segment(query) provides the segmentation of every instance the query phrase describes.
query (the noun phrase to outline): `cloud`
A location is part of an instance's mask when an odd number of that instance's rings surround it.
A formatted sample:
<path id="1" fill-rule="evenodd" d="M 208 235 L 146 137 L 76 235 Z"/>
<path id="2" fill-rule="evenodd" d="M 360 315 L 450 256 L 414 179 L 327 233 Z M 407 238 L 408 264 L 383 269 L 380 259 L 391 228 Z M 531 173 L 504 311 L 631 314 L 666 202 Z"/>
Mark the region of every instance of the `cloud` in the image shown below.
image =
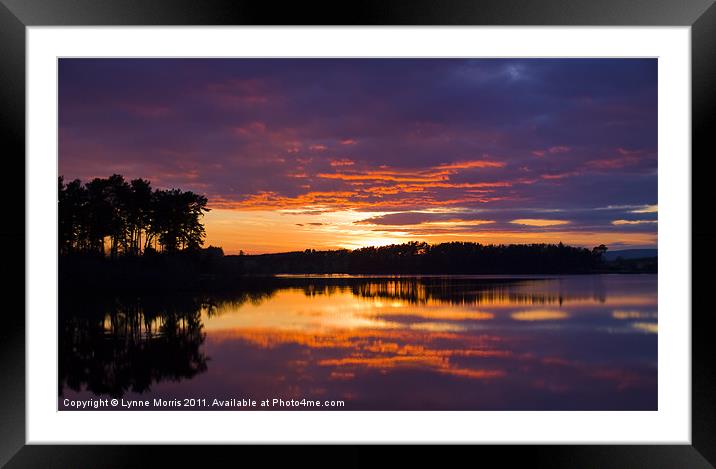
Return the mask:
<path id="1" fill-rule="evenodd" d="M 565 225 L 571 223 L 565 220 L 547 219 L 516 219 L 509 222 L 515 224 L 521 225 L 541 227 L 550 226 Z"/>
<path id="2" fill-rule="evenodd" d="M 572 171 L 568 172 L 554 173 L 551 174 L 547 173 L 540 176 L 542 179 L 551 180 L 557 180 L 566 178 L 580 175 L 580 172 L 576 171 Z"/>
<path id="3" fill-rule="evenodd" d="M 616 220 L 612 221 L 613 226 L 614 225 L 631 225 L 652 224 L 656 224 L 658 220 L 629 220 L 619 219 L 621 220 Z"/>
<path id="4" fill-rule="evenodd" d="M 552 154 L 570 152 L 571 148 L 567 146 L 559 145 L 561 146 L 553 146 L 548 149 L 548 152 Z"/>
<path id="5" fill-rule="evenodd" d="M 451 163 L 447 163 L 436 166 L 435 169 L 442 170 L 442 169 L 451 170 L 455 170 L 477 168 L 501 168 L 505 166 L 505 163 L 500 161 L 480 160 L 474 160 L 470 161 L 459 161 Z"/>
<path id="6" fill-rule="evenodd" d="M 544 321 L 563 320 L 568 318 L 569 314 L 563 311 L 551 310 L 533 310 L 531 311 L 515 312 L 510 315 L 513 320 L 520 321 Z"/>
<path id="7" fill-rule="evenodd" d="M 538 150 L 533 150 L 531 153 L 535 156 L 541 157 L 547 154 L 553 154 L 566 153 L 571 151 L 571 147 L 563 145 L 555 145 L 557 146 L 552 146 L 546 149 Z"/>
<path id="8" fill-rule="evenodd" d="M 398 212 L 372 217 L 355 221 L 355 224 L 377 225 L 400 226 L 414 225 L 447 226 L 474 226 L 494 223 L 494 220 L 475 218 L 471 218 L 469 216 L 461 216 L 457 214 L 449 212 Z"/>
<path id="9" fill-rule="evenodd" d="M 611 224 L 619 220 L 649 220 L 657 214 L 657 60 L 651 59 L 59 59 L 59 172 L 68 179 L 86 179 L 118 172 L 129 178 L 144 177 L 158 187 L 182 187 L 208 195 L 210 207 L 242 211 L 272 210 L 327 214 L 339 211 L 416 213 L 432 209 L 464 211 L 452 222 L 455 226 L 480 219 L 495 221 L 491 226 L 531 232 L 545 227 L 513 224 L 510 220 L 551 219 L 548 210 L 568 211 L 569 230 L 621 230 L 625 233 L 656 233 L 656 223 Z M 444 223 L 449 219 L 437 216 L 423 223 Z M 596 207 L 633 207 L 600 212 Z"/>
<path id="10" fill-rule="evenodd" d="M 352 166 L 355 164 L 352 160 L 345 158 L 343 159 L 335 159 L 330 161 L 330 165 L 333 167 Z"/>
<path id="11" fill-rule="evenodd" d="M 654 204 L 655 205 L 649 205 L 631 210 L 631 213 L 639 213 L 637 214 L 646 213 L 657 213 L 658 211 L 658 205 Z"/>

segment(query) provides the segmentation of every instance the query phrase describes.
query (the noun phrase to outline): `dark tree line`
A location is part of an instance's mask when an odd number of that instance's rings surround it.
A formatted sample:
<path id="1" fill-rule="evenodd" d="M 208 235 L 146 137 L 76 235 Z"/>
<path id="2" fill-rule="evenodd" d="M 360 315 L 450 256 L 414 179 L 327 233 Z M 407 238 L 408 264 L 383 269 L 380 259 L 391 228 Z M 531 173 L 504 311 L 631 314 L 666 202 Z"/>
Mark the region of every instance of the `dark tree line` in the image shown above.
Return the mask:
<path id="1" fill-rule="evenodd" d="M 189 191 L 184 192 L 178 189 L 162 190 L 152 190 L 149 180 L 135 179 L 128 182 L 120 175 L 115 174 L 107 178 L 96 178 L 84 184 L 77 179 L 65 184 L 63 177 L 59 178 L 58 185 L 59 249 L 61 255 L 80 253 L 116 257 L 120 255 L 140 255 L 147 252 L 156 251 L 172 252 L 198 249 L 204 244 L 205 230 L 201 220 L 204 212 L 208 212 L 206 197 Z"/>
<path id="2" fill-rule="evenodd" d="M 308 250 L 301 252 L 252 256 L 229 256 L 229 261 L 240 263 L 245 273 L 346 273 L 369 274 L 517 274 L 540 273 L 584 273 L 596 271 L 603 266 L 603 255 L 607 249 L 604 245 L 589 249 L 558 244 L 533 244 L 487 245 L 470 242 L 451 242 L 432 245 L 420 242 L 410 242 L 405 244 L 363 248 L 351 251 L 347 250 L 322 251 Z"/>

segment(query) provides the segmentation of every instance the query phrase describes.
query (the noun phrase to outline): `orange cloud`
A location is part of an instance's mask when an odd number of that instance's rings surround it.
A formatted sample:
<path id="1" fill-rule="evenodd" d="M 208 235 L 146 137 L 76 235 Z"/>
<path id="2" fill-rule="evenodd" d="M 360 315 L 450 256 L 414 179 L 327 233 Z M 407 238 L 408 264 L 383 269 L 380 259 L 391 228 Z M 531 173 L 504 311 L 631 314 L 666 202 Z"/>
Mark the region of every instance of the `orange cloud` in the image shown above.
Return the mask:
<path id="1" fill-rule="evenodd" d="M 616 220 L 612 221 L 613 226 L 614 225 L 634 225 L 649 224 L 653 224 L 657 223 L 657 220 L 627 220 L 619 219 L 621 220 Z"/>
<path id="2" fill-rule="evenodd" d="M 382 166 L 377 170 L 370 169 L 364 170 L 354 170 L 349 172 L 337 173 L 318 173 L 317 177 L 328 179 L 335 179 L 347 181 L 384 181 L 407 182 L 443 182 L 449 180 L 449 176 L 455 174 L 461 170 L 465 169 L 482 168 L 500 168 L 505 166 L 504 162 L 485 160 L 477 160 L 473 161 L 462 161 L 434 166 L 424 170 L 397 170 Z"/>
<path id="3" fill-rule="evenodd" d="M 542 179 L 551 180 L 557 180 L 579 175 L 580 173 L 576 171 L 575 171 L 570 172 L 557 173 L 549 174 L 544 174 L 540 176 Z"/>
<path id="4" fill-rule="evenodd" d="M 378 170 L 367 170 L 369 171 L 345 173 L 320 173 L 315 176 L 326 179 L 334 179 L 348 181 L 385 181 L 408 182 L 426 182 L 446 180 L 449 172 L 430 172 L 414 173 L 394 171 Z"/>
<path id="5" fill-rule="evenodd" d="M 646 205 L 646 206 L 639 208 L 631 210 L 631 213 L 657 213 L 658 211 L 658 205 Z"/>
<path id="6" fill-rule="evenodd" d="M 519 321 L 536 321 L 557 320 L 567 319 L 569 316 L 566 312 L 554 310 L 533 310 L 529 311 L 517 312 L 511 314 L 511 319 Z"/>
<path id="7" fill-rule="evenodd" d="M 500 168 L 505 166 L 504 162 L 484 160 L 474 160 L 472 161 L 462 161 L 440 165 L 435 167 L 435 169 L 460 169 L 483 168 Z"/>

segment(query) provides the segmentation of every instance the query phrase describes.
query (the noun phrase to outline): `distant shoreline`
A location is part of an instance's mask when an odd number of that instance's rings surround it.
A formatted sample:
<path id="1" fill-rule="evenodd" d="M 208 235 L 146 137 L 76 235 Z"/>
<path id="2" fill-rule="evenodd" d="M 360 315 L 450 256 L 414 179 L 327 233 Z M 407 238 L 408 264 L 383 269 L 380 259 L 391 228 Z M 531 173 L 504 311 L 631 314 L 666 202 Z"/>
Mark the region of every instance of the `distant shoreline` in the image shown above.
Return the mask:
<path id="1" fill-rule="evenodd" d="M 371 278 L 428 278 L 445 277 L 497 281 L 541 276 L 607 274 L 656 274 L 658 269 L 658 257 L 603 260 L 602 254 L 584 249 L 558 245 L 517 245 L 497 247 L 463 244 L 448 246 L 438 245 L 437 250 L 426 253 L 422 244 L 404 245 L 360 251 L 307 251 L 267 255 L 240 255 L 224 256 L 220 249 L 214 248 L 141 256 L 126 256 L 113 259 L 99 256 L 60 256 L 58 270 L 60 292 L 71 291 L 179 292 L 184 291 L 223 291 L 238 288 L 242 285 L 255 285 L 303 279 L 334 281 Z"/>

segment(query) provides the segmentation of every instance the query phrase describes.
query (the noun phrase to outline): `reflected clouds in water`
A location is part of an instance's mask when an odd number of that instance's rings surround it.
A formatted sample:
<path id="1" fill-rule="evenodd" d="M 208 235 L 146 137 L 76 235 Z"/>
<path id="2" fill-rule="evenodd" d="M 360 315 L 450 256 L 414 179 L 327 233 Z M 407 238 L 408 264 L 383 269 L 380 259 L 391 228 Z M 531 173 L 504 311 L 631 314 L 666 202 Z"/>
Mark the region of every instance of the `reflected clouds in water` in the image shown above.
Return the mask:
<path id="1" fill-rule="evenodd" d="M 228 294 L 178 299 L 161 298 L 81 300 L 73 298 L 62 305 L 60 395 L 98 395 L 182 398 L 188 395 L 346 399 L 346 409 L 566 410 L 579 409 L 656 409 L 657 317 L 656 275 L 618 276 L 614 275 L 522 279 L 453 277 L 393 278 L 347 277 L 276 278 Z"/>

